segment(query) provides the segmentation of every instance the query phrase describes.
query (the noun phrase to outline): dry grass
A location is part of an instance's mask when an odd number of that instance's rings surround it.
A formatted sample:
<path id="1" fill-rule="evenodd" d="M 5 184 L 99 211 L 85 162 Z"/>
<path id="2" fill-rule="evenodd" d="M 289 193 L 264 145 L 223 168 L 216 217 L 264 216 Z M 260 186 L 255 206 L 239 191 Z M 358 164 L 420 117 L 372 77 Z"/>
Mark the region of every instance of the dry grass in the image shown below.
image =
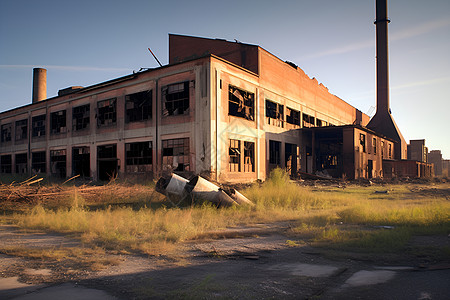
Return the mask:
<path id="1" fill-rule="evenodd" d="M 71 193 L 67 194 L 65 204 L 60 206 L 40 204 L 23 213 L 14 213 L 9 221 L 21 227 L 76 234 L 86 245 L 127 252 L 142 253 L 150 255 L 174 255 L 182 242 L 207 236 L 211 232 L 216 232 L 231 226 L 282 221 L 288 221 L 292 224 L 288 234 L 299 237 L 298 241 L 291 241 L 290 246 L 307 241 L 319 245 L 339 247 L 351 247 L 365 251 L 399 251 L 413 234 L 450 233 L 450 203 L 445 193 L 417 194 L 411 186 L 402 185 L 366 187 L 352 186 L 342 189 L 330 186 L 320 187 L 304 187 L 288 181 L 285 174 L 280 170 L 276 170 L 268 181 L 261 185 L 254 185 L 242 191 L 256 205 L 249 207 L 236 207 L 221 209 L 206 205 L 183 208 L 164 208 L 157 197 L 151 197 L 153 190 L 147 187 L 128 187 L 118 184 L 105 187 L 92 200 L 76 188 L 70 187 Z M 438 191 L 449 191 L 449 184 L 435 186 Z M 390 231 L 376 227 L 383 225 L 394 226 Z M 389 190 L 388 194 L 378 194 L 374 192 L 381 189 Z"/>

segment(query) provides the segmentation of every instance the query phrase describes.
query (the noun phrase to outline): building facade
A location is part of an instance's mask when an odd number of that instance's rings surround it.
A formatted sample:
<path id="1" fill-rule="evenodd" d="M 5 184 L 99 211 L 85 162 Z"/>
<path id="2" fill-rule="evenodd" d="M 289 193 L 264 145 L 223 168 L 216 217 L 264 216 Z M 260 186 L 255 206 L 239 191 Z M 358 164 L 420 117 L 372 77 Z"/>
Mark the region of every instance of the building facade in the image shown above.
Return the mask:
<path id="1" fill-rule="evenodd" d="M 383 177 L 382 160 L 393 158 L 395 142 L 365 127 L 369 117 L 336 96 L 314 78 L 310 78 L 293 63 L 282 61 L 259 46 L 227 41 L 175 35 L 169 35 L 169 64 L 160 68 L 150 69 L 88 87 L 71 87 L 59 91 L 58 96 L 47 99 L 39 99 L 28 105 L 1 113 L 0 169 L 1 173 L 31 174 L 44 173 L 63 178 L 79 175 L 104 181 L 113 176 L 154 177 L 166 171 L 201 174 L 217 181 L 234 182 L 264 180 L 272 168 L 279 166 L 287 169 L 294 175 L 302 172 L 328 171 L 338 178 L 344 174 L 350 178 Z M 328 135 L 338 135 L 328 141 Z"/>

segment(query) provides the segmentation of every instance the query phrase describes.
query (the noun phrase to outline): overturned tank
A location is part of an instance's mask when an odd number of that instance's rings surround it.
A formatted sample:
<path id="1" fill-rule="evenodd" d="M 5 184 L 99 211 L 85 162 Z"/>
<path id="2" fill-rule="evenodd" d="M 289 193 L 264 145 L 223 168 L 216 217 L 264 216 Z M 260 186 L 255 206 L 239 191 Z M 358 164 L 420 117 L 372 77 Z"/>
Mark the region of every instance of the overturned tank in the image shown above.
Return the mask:
<path id="1" fill-rule="evenodd" d="M 254 205 L 251 201 L 235 189 L 223 189 L 217 185 L 198 175 L 189 180 L 176 174 L 172 174 L 170 175 L 162 176 L 158 181 L 155 188 L 156 191 L 166 196 L 173 205 L 178 206 L 182 201 L 197 202 L 208 202 L 220 207 L 227 207 L 235 205 Z"/>

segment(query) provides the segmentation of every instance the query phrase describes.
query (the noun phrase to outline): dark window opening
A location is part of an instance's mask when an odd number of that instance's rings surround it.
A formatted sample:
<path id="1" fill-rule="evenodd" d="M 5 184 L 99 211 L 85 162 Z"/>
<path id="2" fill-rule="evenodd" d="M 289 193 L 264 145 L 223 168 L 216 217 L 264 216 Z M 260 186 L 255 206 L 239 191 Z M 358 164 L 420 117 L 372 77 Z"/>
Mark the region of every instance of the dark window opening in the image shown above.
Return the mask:
<path id="1" fill-rule="evenodd" d="M 229 166 L 230 172 L 240 172 L 240 159 L 241 155 L 240 148 L 240 141 L 238 140 L 230 139 L 229 154 Z"/>
<path id="2" fill-rule="evenodd" d="M 373 138 L 373 144 L 372 142 L 373 148 L 373 153 L 376 154 L 377 152 L 377 142 L 376 138 Z"/>
<path id="3" fill-rule="evenodd" d="M 306 128 L 314 127 L 315 125 L 315 117 L 307 114 L 303 113 L 303 127 L 308 127 Z"/>
<path id="4" fill-rule="evenodd" d="M 64 149 L 60 150 L 51 150 L 50 153 L 50 162 L 51 174 L 54 176 L 61 178 L 66 178 L 66 151 L 67 150 Z"/>
<path id="5" fill-rule="evenodd" d="M 51 134 L 55 134 L 64 133 L 67 131 L 66 124 L 66 109 L 61 111 L 51 113 L 50 118 L 50 122 Z"/>
<path id="6" fill-rule="evenodd" d="M 288 107 L 287 106 L 286 121 L 287 123 L 300 126 L 300 112 L 295 110 Z"/>
<path id="7" fill-rule="evenodd" d="M 152 91 L 150 90 L 128 95 L 125 96 L 126 114 L 126 121 L 127 123 L 131 122 L 135 122 L 147 120 L 151 119 L 152 115 Z"/>
<path id="8" fill-rule="evenodd" d="M 112 144 L 110 145 L 98 146 L 97 149 L 98 173 L 99 180 L 105 181 L 106 180 L 110 180 L 117 176 L 118 167 L 117 150 L 117 144 Z"/>
<path id="9" fill-rule="evenodd" d="M 72 129 L 73 131 L 77 131 L 90 128 L 89 127 L 90 121 L 90 106 L 88 103 L 87 105 L 77 106 L 79 107 L 74 107 L 72 111 Z"/>
<path id="10" fill-rule="evenodd" d="M 15 126 L 15 140 L 18 141 L 22 140 L 27 139 L 28 134 L 28 121 L 29 120 L 26 119 L 22 120 L 16 121 Z"/>
<path id="11" fill-rule="evenodd" d="M 97 105 L 97 123 L 98 127 L 104 126 L 108 126 L 116 124 L 116 120 L 117 116 L 116 111 L 116 98 L 112 98 L 112 99 L 103 100 L 98 102 Z"/>
<path id="12" fill-rule="evenodd" d="M 45 130 L 46 115 L 39 115 L 41 116 L 36 116 L 32 118 L 32 137 L 38 137 L 45 136 Z"/>
<path id="13" fill-rule="evenodd" d="M 392 144 L 388 144 L 388 157 L 391 158 L 392 158 Z"/>
<path id="14" fill-rule="evenodd" d="M 365 136 L 366 138 L 365 134 L 362 134 L 361 132 L 360 137 L 360 144 L 362 147 L 362 152 L 366 152 L 366 147 Z"/>
<path id="15" fill-rule="evenodd" d="M 381 141 L 381 157 L 384 158 L 385 148 L 384 150 L 385 145 L 384 147 L 384 141 Z"/>
<path id="16" fill-rule="evenodd" d="M 268 123 L 269 124 L 281 127 L 284 127 L 284 106 L 266 99 L 266 115 Z"/>
<path id="17" fill-rule="evenodd" d="M 7 123 L 9 124 L 5 124 L 1 125 L 1 142 L 7 142 L 11 141 L 12 125 L 11 123 Z"/>
<path id="18" fill-rule="evenodd" d="M 253 121 L 254 119 L 254 94 L 229 85 L 229 115 L 244 118 Z"/>
<path id="19" fill-rule="evenodd" d="M 279 165 L 281 164 L 281 142 L 269 140 L 269 162 L 270 164 Z"/>
<path id="20" fill-rule="evenodd" d="M 44 151 L 40 152 L 36 152 L 32 153 L 32 169 L 34 173 L 46 173 L 46 152 Z"/>
<path id="21" fill-rule="evenodd" d="M 72 164 L 73 176 L 78 175 L 82 177 L 90 177 L 90 151 L 89 147 L 74 147 L 72 150 Z"/>
<path id="22" fill-rule="evenodd" d="M 162 141 L 162 154 L 163 170 L 182 171 L 190 171 L 190 159 L 189 138 L 181 138 L 179 139 L 171 139 Z"/>
<path id="23" fill-rule="evenodd" d="M 255 144 L 254 142 L 250 142 L 244 141 L 244 172 L 255 172 Z"/>
<path id="24" fill-rule="evenodd" d="M 152 141 L 147 141 L 149 142 L 144 142 L 128 143 L 125 145 L 126 151 L 126 172 L 131 173 L 143 173 L 152 171 Z"/>
<path id="25" fill-rule="evenodd" d="M 0 172 L 3 173 L 12 173 L 12 156 L 10 155 L 2 155 L 0 158 Z"/>
<path id="26" fill-rule="evenodd" d="M 319 119 L 317 119 L 316 122 L 316 126 L 318 127 L 322 127 L 327 126 L 327 122 Z"/>
<path id="27" fill-rule="evenodd" d="M 188 114 L 189 110 L 189 83 L 188 81 L 179 83 L 169 85 L 162 88 L 163 108 L 163 116 L 170 116 Z"/>
<path id="28" fill-rule="evenodd" d="M 16 154 L 15 157 L 15 172 L 18 174 L 27 174 L 28 172 L 28 166 L 27 153 L 22 153 L 20 154 Z"/>

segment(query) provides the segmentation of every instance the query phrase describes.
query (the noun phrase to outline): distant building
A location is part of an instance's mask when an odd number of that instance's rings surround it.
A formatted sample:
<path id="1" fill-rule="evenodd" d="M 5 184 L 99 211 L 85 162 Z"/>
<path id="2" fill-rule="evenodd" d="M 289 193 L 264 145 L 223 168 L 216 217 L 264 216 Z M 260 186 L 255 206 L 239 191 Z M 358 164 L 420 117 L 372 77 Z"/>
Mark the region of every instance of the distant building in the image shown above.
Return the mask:
<path id="1" fill-rule="evenodd" d="M 425 139 L 422 139 L 418 140 L 410 140 L 410 142 L 407 147 L 407 156 L 408 160 L 413 160 L 427 163 L 428 161 L 428 149 L 425 145 Z"/>
<path id="2" fill-rule="evenodd" d="M 434 164 L 434 171 L 436 176 L 442 176 L 443 164 L 442 155 L 440 150 L 433 150 L 429 152 L 428 157 L 430 163 Z"/>
<path id="3" fill-rule="evenodd" d="M 446 177 L 449 177 L 450 175 L 449 171 L 450 167 L 450 160 L 443 160 L 443 168 L 442 175 Z"/>

